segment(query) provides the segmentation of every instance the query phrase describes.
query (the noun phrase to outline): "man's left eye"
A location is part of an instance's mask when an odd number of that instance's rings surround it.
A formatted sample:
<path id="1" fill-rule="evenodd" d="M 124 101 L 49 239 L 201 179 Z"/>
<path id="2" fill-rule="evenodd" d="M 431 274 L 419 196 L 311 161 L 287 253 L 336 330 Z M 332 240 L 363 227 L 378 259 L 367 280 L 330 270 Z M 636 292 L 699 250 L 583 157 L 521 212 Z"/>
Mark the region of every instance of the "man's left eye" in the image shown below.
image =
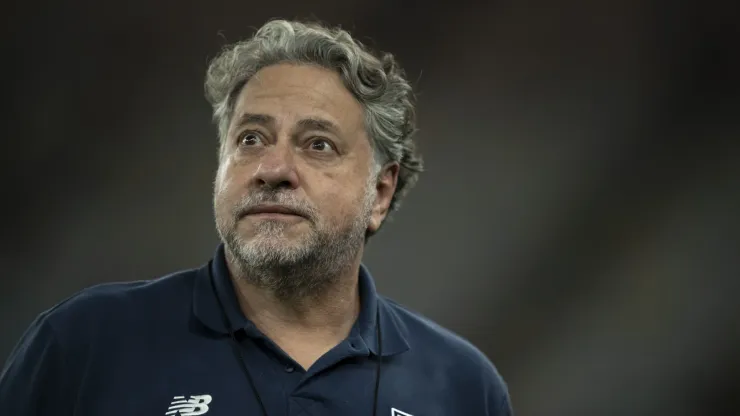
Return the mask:
<path id="1" fill-rule="evenodd" d="M 317 140 L 313 140 L 310 144 L 310 149 L 316 151 L 322 152 L 333 151 L 334 149 L 332 145 L 327 140 L 321 139 L 315 139 Z"/>

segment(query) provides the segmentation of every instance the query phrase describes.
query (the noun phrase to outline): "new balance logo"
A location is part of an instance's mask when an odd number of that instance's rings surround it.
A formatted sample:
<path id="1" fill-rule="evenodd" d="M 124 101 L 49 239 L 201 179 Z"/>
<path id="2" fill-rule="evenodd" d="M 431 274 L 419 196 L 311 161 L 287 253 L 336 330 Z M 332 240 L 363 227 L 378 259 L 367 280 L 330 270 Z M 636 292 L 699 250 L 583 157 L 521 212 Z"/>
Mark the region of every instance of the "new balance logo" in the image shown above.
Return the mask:
<path id="1" fill-rule="evenodd" d="M 188 416 L 204 415 L 209 410 L 208 403 L 209 405 L 213 398 L 209 395 L 196 395 L 194 396 L 190 396 L 190 399 L 185 399 L 185 396 L 175 396 L 165 415 L 169 416 L 173 415 Z"/>
<path id="2" fill-rule="evenodd" d="M 394 408 L 392 408 L 391 411 L 391 416 L 414 416 L 410 414 L 399 410 Z"/>

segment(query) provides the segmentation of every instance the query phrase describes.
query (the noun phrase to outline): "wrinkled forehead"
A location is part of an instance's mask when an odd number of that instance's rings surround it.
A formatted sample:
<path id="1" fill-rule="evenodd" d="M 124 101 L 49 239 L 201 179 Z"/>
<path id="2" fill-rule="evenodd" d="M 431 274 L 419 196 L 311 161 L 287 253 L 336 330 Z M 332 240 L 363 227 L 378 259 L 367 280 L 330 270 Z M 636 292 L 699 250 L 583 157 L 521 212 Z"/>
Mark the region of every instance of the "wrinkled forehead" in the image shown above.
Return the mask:
<path id="1" fill-rule="evenodd" d="M 243 114 L 263 114 L 274 118 L 281 127 L 288 128 L 303 119 L 323 119 L 337 126 L 343 135 L 354 135 L 365 132 L 364 113 L 361 105 L 344 85 L 338 73 L 318 66 L 285 64 L 279 64 L 262 69 L 246 83 L 236 98 L 231 124 Z"/>

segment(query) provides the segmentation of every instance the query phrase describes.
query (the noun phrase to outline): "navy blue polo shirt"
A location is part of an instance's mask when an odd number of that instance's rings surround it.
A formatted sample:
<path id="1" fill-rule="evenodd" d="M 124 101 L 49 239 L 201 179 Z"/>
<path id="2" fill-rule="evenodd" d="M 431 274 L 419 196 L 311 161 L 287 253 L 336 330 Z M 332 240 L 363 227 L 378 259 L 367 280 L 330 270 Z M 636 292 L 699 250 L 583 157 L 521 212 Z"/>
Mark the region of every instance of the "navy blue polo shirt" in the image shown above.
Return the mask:
<path id="1" fill-rule="evenodd" d="M 380 357 L 380 374 L 376 414 L 385 416 L 480 415 L 496 416 L 512 414 L 506 386 L 489 359 L 468 342 L 419 315 L 376 293 L 373 279 L 364 266 L 359 271 L 361 313 L 347 338 L 305 371 L 246 319 L 240 310 L 221 246 L 209 264 L 149 281 L 105 284 L 87 288 L 38 316 L 15 348 L 0 375 L 0 415 L 27 416 L 33 415 L 80 416 L 208 415 L 262 415 L 258 399 L 237 356 L 241 355 L 269 416 L 372 416 L 377 365 Z M 234 330 L 234 344 L 221 311 L 226 310 Z M 382 348 L 378 350 L 377 317 L 379 316 Z"/>

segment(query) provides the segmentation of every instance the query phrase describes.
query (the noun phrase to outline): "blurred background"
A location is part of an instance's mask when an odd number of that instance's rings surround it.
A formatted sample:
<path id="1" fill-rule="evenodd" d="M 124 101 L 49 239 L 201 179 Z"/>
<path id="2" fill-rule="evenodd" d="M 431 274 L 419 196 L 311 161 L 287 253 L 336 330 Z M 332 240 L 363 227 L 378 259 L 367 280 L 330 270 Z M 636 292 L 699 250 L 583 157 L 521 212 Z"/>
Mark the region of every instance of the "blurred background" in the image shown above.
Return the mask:
<path id="1" fill-rule="evenodd" d="M 419 144 L 428 169 L 392 221 L 370 243 L 366 259 L 382 292 L 471 340 L 489 356 L 507 380 L 517 415 L 740 415 L 740 84 L 739 20 L 731 1 L 680 2 L 546 0 L 436 3 L 417 1 L 208 2 L 142 1 L 15 2 L 5 9 L 2 70 L 6 94 L 2 167 L 5 171 L 0 293 L 0 356 L 4 358 L 36 315 L 84 287 L 110 281 L 149 279 L 206 262 L 218 244 L 211 213 L 211 186 L 216 167 L 217 136 L 201 86 L 208 61 L 225 44 L 247 37 L 268 18 L 315 18 L 345 27 L 370 46 L 395 53 L 419 92 Z"/>

